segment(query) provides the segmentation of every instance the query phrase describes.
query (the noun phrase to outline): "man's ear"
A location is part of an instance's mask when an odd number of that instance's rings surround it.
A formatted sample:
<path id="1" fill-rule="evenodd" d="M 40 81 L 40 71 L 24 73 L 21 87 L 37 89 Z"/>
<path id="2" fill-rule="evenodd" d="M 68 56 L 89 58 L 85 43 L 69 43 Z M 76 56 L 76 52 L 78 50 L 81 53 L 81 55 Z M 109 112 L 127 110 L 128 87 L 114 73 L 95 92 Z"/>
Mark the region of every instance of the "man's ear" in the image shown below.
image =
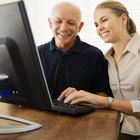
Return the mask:
<path id="1" fill-rule="evenodd" d="M 79 29 L 78 31 L 79 33 L 84 25 L 84 22 L 81 22 L 79 26 Z"/>
<path id="2" fill-rule="evenodd" d="M 48 18 L 49 26 L 52 30 L 52 23 L 50 17 Z"/>

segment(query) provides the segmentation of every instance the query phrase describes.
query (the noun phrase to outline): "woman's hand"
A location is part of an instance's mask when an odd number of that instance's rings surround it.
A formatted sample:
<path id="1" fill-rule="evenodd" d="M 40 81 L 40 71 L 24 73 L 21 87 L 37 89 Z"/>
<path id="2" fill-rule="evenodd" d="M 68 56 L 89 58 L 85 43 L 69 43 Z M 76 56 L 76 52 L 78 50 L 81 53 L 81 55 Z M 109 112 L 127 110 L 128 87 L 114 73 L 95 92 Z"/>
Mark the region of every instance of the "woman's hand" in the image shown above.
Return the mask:
<path id="1" fill-rule="evenodd" d="M 68 88 L 62 92 L 60 96 L 59 95 L 58 100 L 62 101 L 63 99 L 64 101 L 64 103 L 72 104 L 76 104 L 78 103 L 86 105 L 93 106 L 95 108 L 106 108 L 108 104 L 107 99 L 108 98 L 101 95 L 98 95 L 93 93 L 87 92 L 83 90 L 78 91 L 74 88 L 68 87 L 70 88 Z"/>
<path id="2" fill-rule="evenodd" d="M 81 90 L 80 91 L 76 91 L 70 94 L 64 99 L 64 103 L 76 104 L 77 103 L 83 102 L 95 104 L 94 103 L 96 104 L 96 99 L 94 99 L 94 94 L 92 94 L 88 92 Z"/>
<path id="3" fill-rule="evenodd" d="M 79 91 L 77 91 L 70 94 L 64 99 L 64 103 L 75 104 L 79 103 L 84 104 L 91 106 L 95 108 L 107 108 L 108 103 L 107 101 L 107 97 L 105 97 L 98 95 L 94 94 L 81 90 Z"/>
<path id="4" fill-rule="evenodd" d="M 74 92 L 78 91 L 74 88 L 70 87 L 68 87 L 68 88 L 64 90 L 58 98 L 58 100 L 62 101 L 63 100 L 67 97 Z"/>

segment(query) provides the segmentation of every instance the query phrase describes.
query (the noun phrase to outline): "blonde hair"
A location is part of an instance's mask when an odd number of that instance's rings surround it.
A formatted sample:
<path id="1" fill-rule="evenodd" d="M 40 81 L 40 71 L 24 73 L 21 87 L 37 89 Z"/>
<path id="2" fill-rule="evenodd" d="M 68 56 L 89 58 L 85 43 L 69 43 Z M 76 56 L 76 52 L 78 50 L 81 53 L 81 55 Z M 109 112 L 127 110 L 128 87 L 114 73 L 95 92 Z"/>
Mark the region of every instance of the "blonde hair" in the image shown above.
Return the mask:
<path id="1" fill-rule="evenodd" d="M 122 14 L 126 14 L 128 18 L 126 29 L 129 34 L 132 34 L 136 32 L 136 26 L 133 20 L 129 17 L 129 13 L 126 7 L 121 3 L 117 1 L 111 0 L 107 0 L 103 2 L 101 2 L 98 6 L 97 4 L 96 9 L 101 8 L 107 8 L 111 9 L 114 13 L 115 14 L 118 16 L 121 16 Z"/>

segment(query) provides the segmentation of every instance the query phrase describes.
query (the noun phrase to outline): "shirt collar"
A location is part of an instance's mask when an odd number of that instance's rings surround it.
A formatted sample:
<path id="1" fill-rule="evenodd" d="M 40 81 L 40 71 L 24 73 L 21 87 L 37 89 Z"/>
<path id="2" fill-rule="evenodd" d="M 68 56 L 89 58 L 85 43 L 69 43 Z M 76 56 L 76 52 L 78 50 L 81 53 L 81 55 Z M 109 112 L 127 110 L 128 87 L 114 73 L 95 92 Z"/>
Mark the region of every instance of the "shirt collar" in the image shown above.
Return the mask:
<path id="1" fill-rule="evenodd" d="M 83 41 L 81 41 L 79 36 L 77 36 L 76 39 L 74 46 L 67 52 L 65 53 L 69 54 L 74 53 L 78 53 L 82 51 L 82 44 L 81 46 L 82 42 Z M 56 50 L 57 52 L 58 50 L 55 46 L 55 41 L 54 37 L 53 37 L 50 43 L 50 51 Z"/>
<path id="2" fill-rule="evenodd" d="M 138 33 L 134 33 L 136 34 L 133 34 L 132 38 L 131 38 L 126 47 L 124 51 L 124 53 L 128 51 L 136 55 L 138 55 L 140 48 L 140 40 L 139 42 L 140 38 L 140 35 Z M 111 54 L 112 54 L 114 50 L 113 51 L 113 47 L 112 47 L 106 52 L 105 57 L 108 58 L 112 57 Z"/>
<path id="3" fill-rule="evenodd" d="M 134 33 L 136 34 L 133 34 L 132 38 L 131 38 L 126 47 L 124 51 L 126 51 L 124 52 L 128 51 L 136 55 L 140 54 L 139 53 L 140 47 L 140 35 L 138 33 Z"/>
<path id="4" fill-rule="evenodd" d="M 55 41 L 54 36 L 50 42 L 50 51 L 56 50 L 55 43 Z"/>
<path id="5" fill-rule="evenodd" d="M 105 54 L 106 59 L 109 60 L 111 60 L 108 58 L 112 58 L 112 54 L 114 50 L 112 46 Z"/>

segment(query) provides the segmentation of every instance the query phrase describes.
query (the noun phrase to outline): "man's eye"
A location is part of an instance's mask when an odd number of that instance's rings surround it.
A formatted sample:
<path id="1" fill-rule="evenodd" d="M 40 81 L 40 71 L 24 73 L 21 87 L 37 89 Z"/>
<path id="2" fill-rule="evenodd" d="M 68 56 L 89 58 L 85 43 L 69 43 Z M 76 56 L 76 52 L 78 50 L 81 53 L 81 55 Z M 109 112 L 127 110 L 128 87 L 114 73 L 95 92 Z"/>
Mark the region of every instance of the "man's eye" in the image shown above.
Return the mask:
<path id="1" fill-rule="evenodd" d="M 60 20 L 56 20 L 55 23 L 60 24 L 62 22 Z"/>
<path id="2" fill-rule="evenodd" d="M 68 23 L 71 25 L 75 25 L 75 23 L 71 22 Z"/>
<path id="3" fill-rule="evenodd" d="M 70 21 L 72 20 L 68 21 L 68 24 L 71 25 L 75 25 L 77 23 L 74 21 Z"/>
<path id="4" fill-rule="evenodd" d="M 109 19 L 102 19 L 102 22 L 104 22 L 108 20 Z"/>

